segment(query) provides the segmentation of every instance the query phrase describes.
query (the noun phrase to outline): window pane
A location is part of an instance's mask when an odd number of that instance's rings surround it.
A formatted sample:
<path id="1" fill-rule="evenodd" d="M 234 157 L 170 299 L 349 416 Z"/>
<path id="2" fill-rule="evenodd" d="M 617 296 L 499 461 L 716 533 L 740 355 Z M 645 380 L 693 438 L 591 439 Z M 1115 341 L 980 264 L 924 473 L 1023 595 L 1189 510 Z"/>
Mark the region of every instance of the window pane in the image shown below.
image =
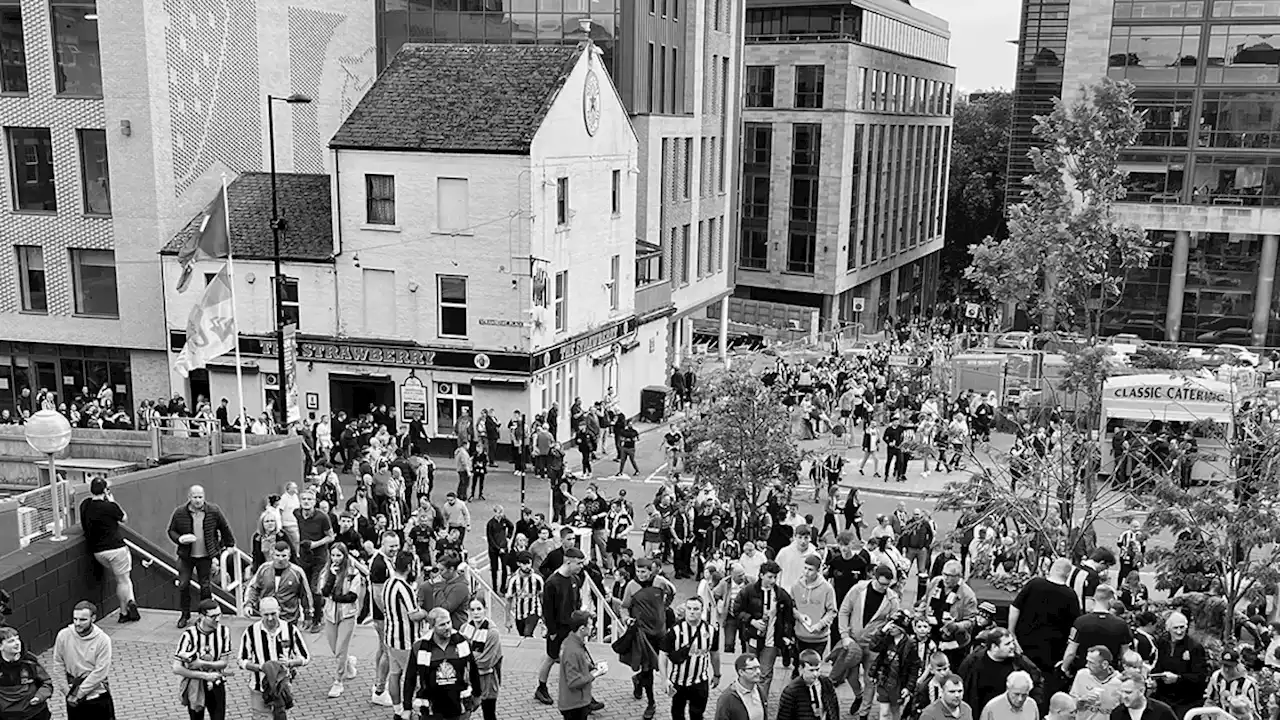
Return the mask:
<path id="1" fill-rule="evenodd" d="M 449 336 L 466 337 L 467 333 L 467 311 L 465 307 L 456 307 L 446 306 L 441 308 L 441 314 L 440 335 Z"/>
<path id="2" fill-rule="evenodd" d="M 21 8 L 14 6 L 0 8 L 0 90 L 7 92 L 26 92 L 28 88 L 27 83 L 24 34 L 23 33 Z"/>
<path id="3" fill-rule="evenodd" d="M 116 287 L 116 272 L 113 251 L 85 250 L 72 250 L 73 266 L 75 272 L 76 312 L 80 314 L 118 316 L 118 301 Z"/>
<path id="4" fill-rule="evenodd" d="M 109 215 L 111 211 L 106 132 L 102 130 L 80 130 L 81 174 L 82 178 L 84 209 L 86 213 Z"/>
<path id="5" fill-rule="evenodd" d="M 57 91 L 62 94 L 93 96 L 102 96 L 102 88 L 95 3 L 57 4 L 52 7 L 54 42 L 57 70 Z"/>
<path id="6" fill-rule="evenodd" d="M 367 224 L 395 225 L 395 178 L 391 175 L 366 174 Z"/>
<path id="7" fill-rule="evenodd" d="M 466 304 L 466 282 L 465 278 L 450 276 L 442 276 L 440 279 L 440 298 L 441 302 Z"/>
<path id="8" fill-rule="evenodd" d="M 29 211 L 57 211 L 53 169 L 50 130 L 46 128 L 9 128 L 8 132 L 12 181 L 15 209 Z"/>
<path id="9" fill-rule="evenodd" d="M 467 229 L 469 225 L 469 205 L 468 180 L 464 178 L 437 178 L 437 215 L 438 229 L 442 231 L 461 231 Z"/>
<path id="10" fill-rule="evenodd" d="M 23 310 L 40 312 L 47 311 L 47 299 L 43 250 L 40 246 L 17 246 L 22 306 Z"/>

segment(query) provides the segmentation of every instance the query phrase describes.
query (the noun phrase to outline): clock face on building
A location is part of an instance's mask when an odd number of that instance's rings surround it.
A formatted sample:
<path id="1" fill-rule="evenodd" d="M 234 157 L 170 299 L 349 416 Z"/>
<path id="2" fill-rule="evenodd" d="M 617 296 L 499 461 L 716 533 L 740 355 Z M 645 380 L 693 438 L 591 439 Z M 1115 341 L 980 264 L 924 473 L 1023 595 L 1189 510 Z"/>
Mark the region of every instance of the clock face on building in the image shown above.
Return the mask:
<path id="1" fill-rule="evenodd" d="M 586 130 L 590 136 L 594 136 L 599 128 L 601 113 L 601 93 L 599 80 L 594 71 L 588 70 L 584 86 L 583 107 L 584 119 Z"/>

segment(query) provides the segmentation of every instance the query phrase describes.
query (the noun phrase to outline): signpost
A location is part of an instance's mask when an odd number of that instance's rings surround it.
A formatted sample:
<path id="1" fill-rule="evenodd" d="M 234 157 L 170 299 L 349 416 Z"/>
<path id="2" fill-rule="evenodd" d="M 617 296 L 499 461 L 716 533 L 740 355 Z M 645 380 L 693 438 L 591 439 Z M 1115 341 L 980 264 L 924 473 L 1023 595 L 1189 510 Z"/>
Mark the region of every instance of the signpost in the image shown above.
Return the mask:
<path id="1" fill-rule="evenodd" d="M 426 423 L 427 391 L 422 381 L 411 372 L 402 385 L 401 390 L 401 418 L 408 423 L 418 419 Z"/>

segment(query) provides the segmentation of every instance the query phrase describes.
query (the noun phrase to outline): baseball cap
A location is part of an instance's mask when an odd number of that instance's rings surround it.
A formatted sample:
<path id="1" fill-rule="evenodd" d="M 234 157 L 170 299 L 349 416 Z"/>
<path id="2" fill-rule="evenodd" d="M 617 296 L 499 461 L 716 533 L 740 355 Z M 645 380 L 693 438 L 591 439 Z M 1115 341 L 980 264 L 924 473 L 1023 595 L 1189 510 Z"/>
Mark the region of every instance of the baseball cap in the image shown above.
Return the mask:
<path id="1" fill-rule="evenodd" d="M 1220 659 L 1222 665 L 1232 664 L 1238 662 L 1240 658 L 1239 654 L 1236 650 L 1230 649 L 1222 651 Z"/>
<path id="2" fill-rule="evenodd" d="M 985 601 L 978 604 L 978 611 L 988 615 L 993 616 L 996 614 L 996 608 L 992 602 Z"/>

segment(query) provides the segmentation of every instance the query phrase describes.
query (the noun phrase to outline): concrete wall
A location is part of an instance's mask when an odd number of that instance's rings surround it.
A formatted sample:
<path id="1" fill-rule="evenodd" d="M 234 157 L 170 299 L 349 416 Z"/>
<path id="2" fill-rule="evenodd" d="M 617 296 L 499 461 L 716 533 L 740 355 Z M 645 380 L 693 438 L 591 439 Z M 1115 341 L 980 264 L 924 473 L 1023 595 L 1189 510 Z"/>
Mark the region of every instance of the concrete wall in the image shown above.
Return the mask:
<path id="1" fill-rule="evenodd" d="M 208 458 L 200 458 L 120 476 L 112 480 L 112 494 L 128 514 L 128 524 L 142 536 L 163 548 L 173 548 L 167 534 L 167 526 L 174 509 L 184 503 L 189 486 L 199 484 L 205 488 L 207 500 L 221 508 L 233 530 L 238 546 L 248 548 L 267 494 L 280 493 L 285 483 L 302 480 L 303 456 L 300 437 L 291 437 L 259 447 Z M 77 502 L 85 495 L 77 493 Z"/>
<path id="2" fill-rule="evenodd" d="M 82 600 L 94 602 L 99 607 L 99 618 L 117 609 L 113 582 L 103 582 L 103 569 L 88 552 L 82 537 L 77 530 L 70 533 L 66 541 L 56 543 L 48 540 L 36 542 L 26 548 L 0 557 L 0 586 L 13 594 L 12 615 L 0 619 L 6 624 L 18 629 L 26 649 L 38 654 L 51 647 L 58 631 L 70 624 L 74 605 Z M 147 608 L 176 609 L 178 597 L 173 578 L 154 566 L 146 568 L 135 558 L 132 574 L 136 600 L 139 606 Z"/>
<path id="3" fill-rule="evenodd" d="M 104 459 L 136 463 L 145 468 L 152 450 L 149 432 L 143 431 L 75 429 L 68 449 L 59 455 L 58 459 Z M 45 459 L 26 443 L 21 426 L 0 426 L 0 485 L 37 485 L 38 472 L 34 464 Z M 183 438 L 167 436 L 162 439 L 161 453 L 167 455 L 177 454 L 197 457 L 209 454 L 209 442 L 207 438 Z M 240 448 L 240 438 L 238 434 L 223 434 L 224 451 Z M 261 436 L 250 435 L 245 436 L 251 447 L 279 440 L 278 436 Z"/>

